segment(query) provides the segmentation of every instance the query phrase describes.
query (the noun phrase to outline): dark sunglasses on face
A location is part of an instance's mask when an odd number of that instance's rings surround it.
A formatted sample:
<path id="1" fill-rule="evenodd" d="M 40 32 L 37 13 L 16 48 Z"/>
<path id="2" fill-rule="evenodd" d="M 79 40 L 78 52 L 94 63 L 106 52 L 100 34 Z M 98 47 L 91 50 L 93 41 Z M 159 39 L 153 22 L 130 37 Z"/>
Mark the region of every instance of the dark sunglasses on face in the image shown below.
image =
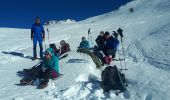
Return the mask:
<path id="1" fill-rule="evenodd" d="M 38 18 L 36 21 L 40 21 Z"/>
<path id="2" fill-rule="evenodd" d="M 45 56 L 48 56 L 50 54 L 46 53 Z"/>

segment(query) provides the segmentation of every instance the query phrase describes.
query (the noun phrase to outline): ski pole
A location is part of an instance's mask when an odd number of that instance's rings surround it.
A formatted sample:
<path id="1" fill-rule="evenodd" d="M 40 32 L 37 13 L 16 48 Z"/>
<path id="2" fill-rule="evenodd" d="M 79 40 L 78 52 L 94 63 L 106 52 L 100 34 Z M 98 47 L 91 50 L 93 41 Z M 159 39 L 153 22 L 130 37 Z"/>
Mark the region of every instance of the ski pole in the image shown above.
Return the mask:
<path id="1" fill-rule="evenodd" d="M 93 44 L 91 32 L 90 27 L 88 31 L 88 32 L 90 40 L 92 46 L 93 48 Z"/>
<path id="2" fill-rule="evenodd" d="M 125 55 L 123 42 L 122 36 L 121 38 L 122 50 L 124 59 L 125 69 L 126 70 L 128 70 L 126 67 Z"/>
<path id="3" fill-rule="evenodd" d="M 90 40 L 89 37 L 90 32 L 90 28 L 89 27 L 88 34 L 88 42 Z"/>
<path id="4" fill-rule="evenodd" d="M 124 70 L 122 68 L 122 65 L 121 60 L 120 60 L 120 64 L 121 68 L 120 70 Z M 120 58 L 120 53 L 119 48 L 118 50 L 119 60 Z"/>
<path id="5" fill-rule="evenodd" d="M 46 51 L 46 44 L 44 39 L 44 43 L 45 49 Z"/>
<path id="6" fill-rule="evenodd" d="M 48 27 L 47 29 L 48 35 L 48 40 L 50 46 L 50 42 L 49 33 Z"/>
<path id="7" fill-rule="evenodd" d="M 92 35 L 90 32 L 90 34 L 92 46 L 93 47 Z"/>

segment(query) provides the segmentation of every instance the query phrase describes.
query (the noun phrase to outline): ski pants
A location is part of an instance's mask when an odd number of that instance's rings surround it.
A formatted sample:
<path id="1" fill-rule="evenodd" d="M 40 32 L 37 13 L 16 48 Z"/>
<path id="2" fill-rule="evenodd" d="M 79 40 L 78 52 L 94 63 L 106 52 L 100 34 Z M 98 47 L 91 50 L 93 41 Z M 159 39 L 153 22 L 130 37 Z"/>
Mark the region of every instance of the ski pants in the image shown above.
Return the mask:
<path id="1" fill-rule="evenodd" d="M 47 69 L 44 71 L 42 70 L 42 66 L 40 65 L 35 68 L 32 68 L 33 72 L 32 70 L 31 76 L 31 80 L 35 80 L 37 78 L 41 80 L 42 79 L 43 79 L 43 83 L 46 84 L 48 83 L 51 75 L 51 69 Z"/>
<path id="2" fill-rule="evenodd" d="M 39 38 L 34 38 L 33 41 L 33 57 L 36 58 L 37 56 L 37 52 L 36 48 L 37 46 L 37 41 L 39 43 L 40 53 L 40 58 L 43 58 L 43 44 L 42 46 L 43 39 Z"/>

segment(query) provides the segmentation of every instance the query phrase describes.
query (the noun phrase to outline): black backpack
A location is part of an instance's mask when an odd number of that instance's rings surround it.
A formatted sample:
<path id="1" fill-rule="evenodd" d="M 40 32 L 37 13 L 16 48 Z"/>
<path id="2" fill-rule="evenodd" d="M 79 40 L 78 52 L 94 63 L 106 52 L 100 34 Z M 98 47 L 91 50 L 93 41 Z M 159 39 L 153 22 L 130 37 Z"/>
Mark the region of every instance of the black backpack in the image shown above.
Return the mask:
<path id="1" fill-rule="evenodd" d="M 117 67 L 116 66 L 115 64 L 113 68 L 113 66 L 108 66 L 103 70 L 101 75 L 102 83 L 102 87 L 104 91 L 105 92 L 109 92 L 111 90 L 120 90 L 120 92 L 122 92 L 128 89 L 126 89 L 127 83 L 125 77 L 125 75 L 119 71 Z"/>

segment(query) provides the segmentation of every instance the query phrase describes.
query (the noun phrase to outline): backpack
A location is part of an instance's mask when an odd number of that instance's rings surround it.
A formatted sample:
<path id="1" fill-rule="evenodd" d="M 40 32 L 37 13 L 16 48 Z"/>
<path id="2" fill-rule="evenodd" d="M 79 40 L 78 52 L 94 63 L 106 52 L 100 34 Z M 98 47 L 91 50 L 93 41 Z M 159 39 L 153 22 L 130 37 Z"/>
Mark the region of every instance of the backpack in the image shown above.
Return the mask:
<path id="1" fill-rule="evenodd" d="M 108 66 L 103 70 L 101 75 L 102 83 L 102 87 L 104 91 L 105 92 L 109 92 L 111 90 L 120 90 L 122 92 L 128 89 L 126 89 L 127 83 L 125 77 L 125 75 L 119 71 L 117 67 L 116 66 L 115 64 L 113 68 L 113 66 Z"/>

